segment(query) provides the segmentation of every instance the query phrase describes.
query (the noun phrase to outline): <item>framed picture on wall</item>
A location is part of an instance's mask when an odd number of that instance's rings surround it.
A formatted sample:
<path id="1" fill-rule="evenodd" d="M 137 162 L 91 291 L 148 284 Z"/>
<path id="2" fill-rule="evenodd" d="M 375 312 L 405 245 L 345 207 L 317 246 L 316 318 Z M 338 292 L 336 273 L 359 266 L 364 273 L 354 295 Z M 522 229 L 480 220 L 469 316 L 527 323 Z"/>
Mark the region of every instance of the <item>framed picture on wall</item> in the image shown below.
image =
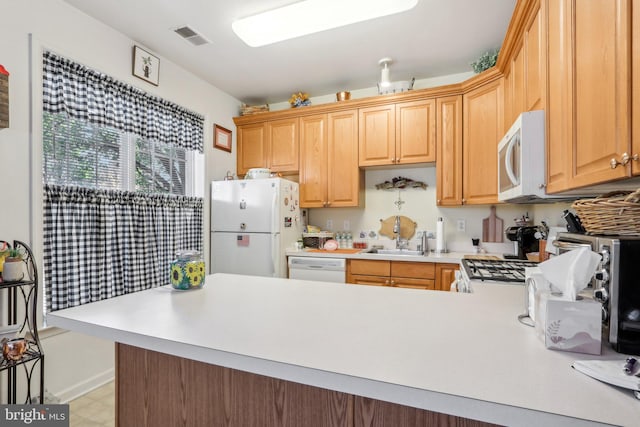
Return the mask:
<path id="1" fill-rule="evenodd" d="M 158 87 L 159 81 L 159 65 L 160 63 L 159 58 L 146 51 L 138 46 L 133 46 L 133 60 L 132 73 L 133 75 Z"/>
<path id="2" fill-rule="evenodd" d="M 214 147 L 228 152 L 232 152 L 232 132 L 229 130 L 214 123 Z"/>

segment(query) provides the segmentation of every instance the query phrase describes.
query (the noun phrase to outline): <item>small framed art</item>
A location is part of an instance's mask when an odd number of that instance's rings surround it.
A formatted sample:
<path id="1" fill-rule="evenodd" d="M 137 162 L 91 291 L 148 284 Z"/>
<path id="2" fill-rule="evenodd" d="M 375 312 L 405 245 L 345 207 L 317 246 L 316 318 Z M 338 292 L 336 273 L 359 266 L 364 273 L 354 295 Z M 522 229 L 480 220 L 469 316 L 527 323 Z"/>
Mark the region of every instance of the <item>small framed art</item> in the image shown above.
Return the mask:
<path id="1" fill-rule="evenodd" d="M 214 123 L 214 147 L 231 153 L 232 147 L 232 132 L 229 130 Z"/>
<path id="2" fill-rule="evenodd" d="M 160 63 L 159 58 L 146 51 L 138 46 L 133 46 L 133 59 L 132 74 L 135 76 L 152 84 L 158 87 L 159 81 L 159 65 Z"/>

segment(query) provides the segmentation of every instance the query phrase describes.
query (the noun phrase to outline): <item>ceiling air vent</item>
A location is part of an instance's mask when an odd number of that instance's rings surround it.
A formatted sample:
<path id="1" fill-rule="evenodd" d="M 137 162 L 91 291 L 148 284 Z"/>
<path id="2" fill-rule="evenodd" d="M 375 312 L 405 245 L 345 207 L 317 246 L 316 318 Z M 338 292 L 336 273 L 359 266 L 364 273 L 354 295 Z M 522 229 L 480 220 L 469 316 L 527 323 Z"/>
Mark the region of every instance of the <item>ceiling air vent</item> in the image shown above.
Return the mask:
<path id="1" fill-rule="evenodd" d="M 210 43 L 210 41 L 200 34 L 193 29 L 188 26 L 184 26 L 174 30 L 176 33 L 192 44 L 196 46 L 200 46 L 201 45 Z"/>

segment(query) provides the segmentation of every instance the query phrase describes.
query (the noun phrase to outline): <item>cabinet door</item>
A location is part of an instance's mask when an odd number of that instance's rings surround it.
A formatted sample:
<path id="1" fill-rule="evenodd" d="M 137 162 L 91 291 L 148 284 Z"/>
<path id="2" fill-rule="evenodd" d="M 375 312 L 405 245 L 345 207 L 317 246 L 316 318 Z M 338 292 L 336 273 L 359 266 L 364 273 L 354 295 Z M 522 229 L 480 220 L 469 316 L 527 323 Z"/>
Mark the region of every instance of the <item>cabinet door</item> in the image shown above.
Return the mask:
<path id="1" fill-rule="evenodd" d="M 548 3 L 549 27 L 549 117 L 548 145 L 550 156 L 557 153 L 563 156 L 560 160 L 549 158 L 548 173 L 548 188 L 551 192 L 577 188 L 631 176 L 631 163 L 611 169 L 611 160 L 620 161 L 624 153 L 630 154 L 630 77 L 630 27 L 631 9 L 629 0 L 597 0 L 587 1 L 566 0 Z M 560 92 L 553 91 L 559 85 Z"/>
<path id="2" fill-rule="evenodd" d="M 586 2 L 574 0 L 575 14 L 574 45 L 573 60 L 575 64 L 574 79 L 574 128 L 576 132 L 572 141 L 575 164 L 572 170 L 571 186 L 576 187 L 603 182 L 613 179 L 627 176 L 627 167 L 610 168 L 610 159 L 620 159 L 623 153 L 628 153 L 629 147 L 629 56 L 628 52 L 629 44 L 629 2 L 625 0 L 594 0 Z"/>
<path id="3" fill-rule="evenodd" d="M 267 122 L 267 129 L 270 149 L 269 154 L 269 166 L 272 172 L 298 172 L 299 168 L 299 160 L 298 156 L 299 150 L 298 127 L 298 117 L 291 119 L 286 119 Z"/>
<path id="4" fill-rule="evenodd" d="M 501 78 L 473 90 L 463 96 L 463 204 L 485 204 L 497 202 L 497 146 L 500 139 L 503 135 L 503 80 Z"/>
<path id="5" fill-rule="evenodd" d="M 416 262 L 394 261 L 391 264 L 391 276 L 394 278 L 405 278 L 428 279 L 433 279 L 435 276 L 435 268 L 434 263 L 426 262 Z"/>
<path id="6" fill-rule="evenodd" d="M 351 274 L 356 275 L 371 275 L 389 277 L 391 272 L 390 267 L 390 261 L 380 260 L 360 260 L 352 259 L 347 261 L 347 275 Z"/>
<path id="7" fill-rule="evenodd" d="M 511 126 L 521 112 L 525 111 L 524 101 L 525 99 L 525 86 L 524 88 L 525 78 L 524 74 L 525 72 L 525 50 L 523 45 L 516 53 L 512 61 L 511 67 L 512 81 L 512 95 L 511 116 L 506 122 L 508 127 L 501 129 L 500 135 L 502 136 L 505 132 Z"/>
<path id="8" fill-rule="evenodd" d="M 329 207 L 348 207 L 359 206 L 364 181 L 362 173 L 358 167 L 358 115 L 356 110 L 331 113 L 327 117 L 327 128 L 328 132 L 327 145 L 328 166 L 327 187 L 327 202 Z"/>
<path id="9" fill-rule="evenodd" d="M 634 159 L 632 162 L 632 175 L 640 175 L 640 159 L 635 158 L 635 156 L 640 156 L 640 3 L 636 0 L 632 9 L 632 24 L 631 28 L 632 34 L 632 121 L 632 147 L 631 152 Z"/>
<path id="10" fill-rule="evenodd" d="M 547 191 L 552 193 L 568 188 L 571 166 L 571 141 L 573 137 L 572 69 L 570 65 L 571 57 L 572 0 L 545 1 L 547 11 L 548 45 L 547 55 L 548 65 L 548 96 L 545 120 L 547 135 L 545 144 L 546 154 Z"/>
<path id="11" fill-rule="evenodd" d="M 437 202 L 438 206 L 456 206 L 462 204 L 462 176 L 463 154 L 462 125 L 462 95 L 437 99 L 437 152 L 436 171 L 437 177 L 436 182 Z"/>
<path id="12" fill-rule="evenodd" d="M 524 111 L 539 110 L 545 108 L 546 74 L 546 33 L 543 26 L 544 20 L 544 4 L 539 4 L 537 9 L 532 18 L 527 24 L 523 40 L 523 46 L 525 58 L 524 75 Z"/>
<path id="13" fill-rule="evenodd" d="M 417 289 L 424 290 L 435 290 L 435 281 L 432 279 L 423 279 L 407 278 L 391 277 L 389 282 L 389 286 L 403 288 Z"/>
<path id="14" fill-rule="evenodd" d="M 375 286 L 388 286 L 390 282 L 390 277 L 378 276 L 356 275 L 352 275 L 348 277 L 347 283 L 354 284 L 366 285 Z"/>
<path id="15" fill-rule="evenodd" d="M 237 139 L 238 152 L 237 157 L 237 175 L 245 175 L 249 168 L 262 168 L 269 167 L 268 162 L 268 142 L 265 125 L 262 123 L 240 126 L 237 129 L 238 134 Z"/>
<path id="16" fill-rule="evenodd" d="M 395 105 L 388 105 L 359 109 L 359 166 L 369 166 L 393 164 L 396 160 L 395 147 Z"/>
<path id="17" fill-rule="evenodd" d="M 436 162 L 436 100 L 427 100 L 396 104 L 396 163 L 406 164 L 411 163 Z"/>
<path id="18" fill-rule="evenodd" d="M 328 176 L 327 157 L 327 114 L 300 117 L 300 170 L 299 174 L 300 192 L 300 206 L 304 208 L 325 207 L 327 202 L 327 180 Z"/>
<path id="19" fill-rule="evenodd" d="M 450 291 L 450 284 L 454 281 L 455 277 L 455 271 L 459 270 L 459 264 L 437 263 L 435 269 L 435 289 L 443 291 Z"/>

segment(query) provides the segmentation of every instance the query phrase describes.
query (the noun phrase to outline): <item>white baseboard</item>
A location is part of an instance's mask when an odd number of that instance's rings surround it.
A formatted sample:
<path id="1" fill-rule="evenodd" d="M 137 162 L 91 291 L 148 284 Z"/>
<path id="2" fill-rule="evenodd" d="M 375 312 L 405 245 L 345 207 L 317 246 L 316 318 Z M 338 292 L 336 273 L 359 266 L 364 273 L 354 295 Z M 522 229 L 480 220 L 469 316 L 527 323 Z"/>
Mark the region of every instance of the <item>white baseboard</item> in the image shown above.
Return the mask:
<path id="1" fill-rule="evenodd" d="M 115 369 L 112 368 L 76 384 L 55 394 L 58 399 L 60 399 L 61 403 L 67 403 L 111 381 L 115 379 Z"/>

